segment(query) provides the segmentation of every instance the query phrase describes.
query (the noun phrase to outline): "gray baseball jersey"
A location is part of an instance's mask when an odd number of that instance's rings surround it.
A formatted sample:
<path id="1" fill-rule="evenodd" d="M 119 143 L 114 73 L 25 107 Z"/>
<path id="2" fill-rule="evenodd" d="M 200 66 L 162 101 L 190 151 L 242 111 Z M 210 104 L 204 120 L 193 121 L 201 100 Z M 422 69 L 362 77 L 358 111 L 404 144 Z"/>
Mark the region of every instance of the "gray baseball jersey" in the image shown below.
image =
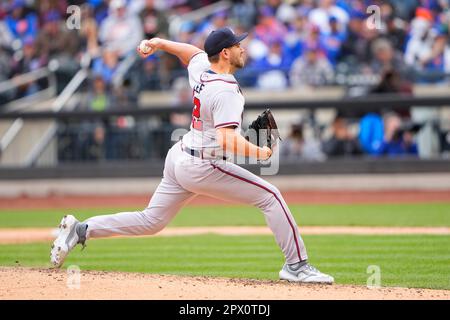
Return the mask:
<path id="1" fill-rule="evenodd" d="M 188 66 L 189 78 L 189 82 L 193 92 L 193 102 L 194 106 L 192 116 L 192 121 L 189 132 L 183 138 L 183 144 L 192 149 L 215 149 L 219 148 L 216 142 L 216 129 L 221 127 L 234 126 L 236 131 L 241 132 L 242 117 L 245 101 L 238 83 L 233 75 L 229 74 L 217 74 L 208 69 L 211 67 L 205 52 L 199 52 L 192 57 Z"/>

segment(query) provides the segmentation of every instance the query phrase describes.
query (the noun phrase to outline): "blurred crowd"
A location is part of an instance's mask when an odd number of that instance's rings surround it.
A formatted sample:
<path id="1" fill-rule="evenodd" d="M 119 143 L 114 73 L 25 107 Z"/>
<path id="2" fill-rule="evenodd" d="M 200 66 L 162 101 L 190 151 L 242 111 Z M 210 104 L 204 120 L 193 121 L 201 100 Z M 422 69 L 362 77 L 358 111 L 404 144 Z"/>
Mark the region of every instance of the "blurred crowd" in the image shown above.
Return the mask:
<path id="1" fill-rule="evenodd" d="M 338 113 L 329 128 L 322 128 L 318 126 L 311 127 L 309 123 L 301 122 L 293 123 L 288 137 L 280 143 L 280 151 L 283 158 L 289 161 L 323 161 L 328 158 L 357 157 L 368 156 L 377 157 L 381 156 L 396 157 L 416 157 L 431 158 L 439 156 L 441 149 L 439 148 L 431 151 L 426 148 L 431 144 L 428 139 L 424 145 L 414 137 L 426 124 L 414 124 L 409 117 L 404 117 L 400 114 L 393 111 L 387 111 L 380 114 L 370 113 L 359 119 L 350 119 Z M 437 138 L 442 139 L 438 133 Z M 450 144 L 447 142 L 447 150 Z M 445 148 L 445 142 L 441 148 Z M 445 140 L 445 135 L 441 136 Z"/>
<path id="2" fill-rule="evenodd" d="M 188 42 L 200 47 L 209 33 L 216 28 L 230 25 L 237 33 L 249 32 L 250 36 L 242 42 L 247 51 L 247 67 L 237 73 L 237 77 L 242 86 L 273 90 L 282 90 L 288 87 L 319 86 L 338 84 L 352 86 L 356 79 L 358 85 L 365 85 L 369 88 L 384 79 L 387 73 L 394 73 L 400 80 L 396 85 L 379 88 L 382 92 L 409 90 L 407 82 L 447 82 L 450 69 L 450 42 L 449 38 L 450 12 L 450 1 L 446 0 L 302 0 L 294 1 L 267 0 L 263 1 L 235 1 L 231 9 L 218 11 L 199 21 L 184 21 L 181 25 L 180 29 L 172 39 L 178 41 Z M 153 56 L 147 61 L 145 70 L 149 70 L 148 79 L 152 80 L 153 70 L 157 69 L 164 74 L 169 74 L 173 71 L 182 72 L 182 66 L 173 61 L 162 63 L 159 59 L 168 59 L 163 56 Z M 147 89 L 167 87 L 167 82 L 149 81 Z M 145 32 L 146 36 L 167 35 L 167 29 L 162 27 L 151 33 Z M 376 9 L 368 10 L 374 4 Z"/>
<path id="3" fill-rule="evenodd" d="M 115 85 L 122 63 L 131 57 L 136 57 L 135 48 L 143 38 L 161 37 L 190 43 L 202 48 L 206 36 L 217 27 L 230 26 L 236 33 L 249 32 L 249 36 L 242 43 L 247 53 L 247 66 L 235 75 L 242 86 L 269 90 L 336 85 L 364 87 L 357 93 L 412 93 L 412 83 L 448 83 L 450 67 L 450 0 L 236 0 L 229 8 L 190 18 L 190 14 L 216 2 L 212 0 L 8 0 L 0 2 L 0 81 L 47 66 L 53 61 L 58 67 L 58 86 L 60 91 L 79 69 L 84 55 L 91 57 L 89 85 L 85 86 L 87 92 L 79 108 L 99 111 L 120 107 L 136 107 L 138 94 L 143 90 L 169 90 L 174 93 L 173 104 L 189 103 L 191 99 L 186 80 L 186 69 L 179 60 L 167 54 L 159 53 L 144 60 L 135 59 L 119 86 Z M 388 114 L 371 121 L 371 139 L 365 137 L 363 118 L 359 124 L 362 133 L 357 137 L 348 133 L 346 119 L 338 116 L 329 129 L 331 136 L 304 146 L 318 160 L 330 155 L 349 154 L 417 154 L 417 148 L 411 140 L 410 131 L 390 130 L 397 133 L 387 133 L 388 123 L 395 123 L 401 127 L 411 119 L 397 121 L 398 115 Z M 41 81 L 18 87 L 14 94 L 14 99 L 29 95 L 47 85 Z M 293 142 L 303 140 L 302 123 L 292 127 L 291 145 L 294 155 L 299 146 Z M 91 138 L 96 144 L 105 142 L 105 125 L 93 125 Z M 167 123 L 184 126 L 186 119 L 179 115 L 171 115 Z M 131 123 L 124 117 L 113 120 L 113 127 L 127 128 Z M 80 10 L 80 22 L 74 24 L 74 12 L 66 9 L 75 4 Z M 384 138 L 372 138 L 377 129 Z M 383 130 L 373 124 L 383 122 Z"/>
<path id="4" fill-rule="evenodd" d="M 449 25 L 450 21 L 450 0 L 284 0 L 234 1 L 230 8 L 216 11 L 199 19 L 182 19 L 191 12 L 216 2 L 212 0 L 90 0 L 86 1 L 54 0 L 6 0 L 0 4 L 0 80 L 31 71 L 48 64 L 51 59 L 58 59 L 60 66 L 68 72 L 78 69 L 82 53 L 87 52 L 94 60 L 92 67 L 94 73 L 101 76 L 106 85 L 110 85 L 120 62 L 134 51 L 140 40 L 157 36 L 190 43 L 202 47 L 206 36 L 217 27 L 230 26 L 238 33 L 249 31 L 250 35 L 243 43 L 247 50 L 248 60 L 247 67 L 237 74 L 242 85 L 267 89 L 283 89 L 287 87 L 316 86 L 331 84 L 348 84 L 351 75 L 366 75 L 359 82 L 394 71 L 403 79 L 413 79 L 417 82 L 438 82 L 447 81 L 445 74 L 450 71 Z M 161 90 L 170 89 L 177 77 L 185 74 L 184 68 L 175 58 L 159 53 L 144 62 L 139 77 L 139 89 Z M 78 29 L 70 29 L 68 20 L 73 12 L 66 12 L 69 5 L 78 5 L 81 11 L 81 18 Z M 178 28 L 169 32 L 170 18 L 174 16 L 181 17 Z"/>

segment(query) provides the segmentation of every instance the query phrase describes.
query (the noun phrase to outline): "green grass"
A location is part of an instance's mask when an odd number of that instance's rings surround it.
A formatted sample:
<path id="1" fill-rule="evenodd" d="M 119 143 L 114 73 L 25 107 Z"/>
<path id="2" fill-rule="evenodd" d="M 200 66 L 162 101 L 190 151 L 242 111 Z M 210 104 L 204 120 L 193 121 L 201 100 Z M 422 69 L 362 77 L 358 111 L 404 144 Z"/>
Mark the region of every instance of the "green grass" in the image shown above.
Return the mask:
<path id="1" fill-rule="evenodd" d="M 450 226 L 450 203 L 435 203 L 431 204 L 369 204 L 333 205 L 289 205 L 298 225 L 333 225 L 350 226 L 354 225 L 361 226 Z M 189 206 L 183 208 L 171 224 L 171 226 L 214 226 L 265 225 L 265 221 L 261 212 L 255 208 L 243 206 Z M 135 208 L 116 209 L 100 209 L 58 210 L 0 210 L 0 228 L 25 227 L 56 227 L 64 213 L 73 212 L 79 220 L 83 220 L 94 215 L 115 213 L 121 211 L 140 210 Z"/>
<path id="2" fill-rule="evenodd" d="M 83 269 L 198 275 L 263 279 L 276 279 L 284 259 L 272 236 L 234 236 L 203 235 L 193 236 L 115 239 L 90 240 L 87 248 L 83 253 L 77 248 L 69 257 L 65 265 L 77 264 Z M 450 290 L 450 236 L 391 235 L 367 236 L 310 235 L 304 237 L 311 262 L 323 271 L 333 275 L 337 283 L 344 284 L 366 285 L 368 265 L 380 266 L 382 286 L 395 286 L 442 289 Z M 290 205 L 298 225 L 385 226 L 450 226 L 450 203 L 429 204 Z M 170 226 L 214 226 L 265 225 L 264 217 L 257 209 L 243 206 L 191 206 L 183 208 Z M 112 209 L 47 210 L 0 210 L 0 228 L 13 227 L 56 227 L 64 213 L 73 213 L 81 220 L 95 215 L 136 210 L 140 208 Z M 50 243 L 0 245 L 0 265 L 17 265 L 16 260 L 23 266 L 49 266 L 48 257 Z"/>
<path id="3" fill-rule="evenodd" d="M 261 279 L 277 279 L 278 272 L 283 262 L 282 254 L 271 236 L 232 236 L 203 235 L 199 236 L 139 238 L 129 239 L 106 239 L 90 241 L 87 247 L 82 253 L 78 246 L 66 260 L 65 267 L 75 263 L 83 270 L 94 269 L 99 270 L 141 272 L 171 274 L 216 276 Z M 308 250 L 310 261 L 322 271 L 332 274 L 338 284 L 366 285 L 368 276 L 367 269 L 369 265 L 378 265 L 381 270 L 381 285 L 441 289 L 450 289 L 450 237 L 442 236 L 304 236 Z M 17 265 L 16 260 L 23 266 L 48 266 L 49 244 L 28 244 L 24 245 L 0 245 L 0 265 Z"/>

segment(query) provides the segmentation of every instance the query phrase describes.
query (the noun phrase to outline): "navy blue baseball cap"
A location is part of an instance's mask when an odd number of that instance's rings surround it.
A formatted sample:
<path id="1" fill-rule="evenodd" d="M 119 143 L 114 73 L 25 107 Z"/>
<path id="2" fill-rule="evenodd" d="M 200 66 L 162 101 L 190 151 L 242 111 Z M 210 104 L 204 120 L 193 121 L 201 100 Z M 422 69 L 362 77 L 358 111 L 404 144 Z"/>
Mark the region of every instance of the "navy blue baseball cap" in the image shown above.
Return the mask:
<path id="1" fill-rule="evenodd" d="M 225 27 L 226 28 L 221 28 L 211 32 L 208 36 L 205 41 L 204 46 L 205 51 L 209 57 L 213 56 L 219 53 L 224 49 L 232 46 L 240 42 L 248 36 L 248 32 L 238 36 L 229 28 Z"/>

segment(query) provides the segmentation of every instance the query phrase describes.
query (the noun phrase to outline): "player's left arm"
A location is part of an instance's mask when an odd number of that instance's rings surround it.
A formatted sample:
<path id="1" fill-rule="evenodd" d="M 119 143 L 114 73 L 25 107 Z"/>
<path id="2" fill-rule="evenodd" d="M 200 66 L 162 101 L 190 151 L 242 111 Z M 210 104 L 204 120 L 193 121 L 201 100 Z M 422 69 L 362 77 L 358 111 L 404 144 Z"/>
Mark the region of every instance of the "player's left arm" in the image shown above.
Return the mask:
<path id="1" fill-rule="evenodd" d="M 146 58 L 151 55 L 155 53 L 156 51 L 161 50 L 176 56 L 180 59 L 183 64 L 188 65 L 191 58 L 196 54 L 203 51 L 201 49 L 195 46 L 186 43 L 182 43 L 168 40 L 160 38 L 153 38 L 149 40 L 144 40 L 146 45 L 151 50 L 146 53 L 142 52 L 138 46 L 137 50 L 142 58 Z"/>
<path id="2" fill-rule="evenodd" d="M 267 160 L 272 154 L 272 150 L 266 146 L 260 147 L 246 140 L 243 136 L 236 132 L 235 128 L 231 126 L 227 127 L 216 128 L 217 143 L 218 143 L 224 151 L 241 156 L 255 158 L 259 160 Z"/>

